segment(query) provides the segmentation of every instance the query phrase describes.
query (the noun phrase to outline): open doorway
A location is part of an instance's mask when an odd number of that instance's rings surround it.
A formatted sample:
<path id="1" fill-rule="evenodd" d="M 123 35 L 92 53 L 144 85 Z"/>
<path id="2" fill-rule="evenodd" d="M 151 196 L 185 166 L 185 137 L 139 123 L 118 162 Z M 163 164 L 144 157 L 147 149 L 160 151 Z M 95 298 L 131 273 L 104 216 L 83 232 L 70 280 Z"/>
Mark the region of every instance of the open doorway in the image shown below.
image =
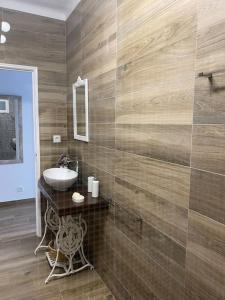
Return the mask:
<path id="1" fill-rule="evenodd" d="M 13 65 L 0 64 L 0 172 L 1 184 L 0 203 L 5 202 L 20 201 L 29 199 L 35 201 L 36 215 L 36 232 L 37 236 L 41 236 L 41 227 L 40 198 L 37 185 L 40 175 L 40 162 L 39 129 L 38 98 L 38 72 L 36 67 L 21 66 Z"/>

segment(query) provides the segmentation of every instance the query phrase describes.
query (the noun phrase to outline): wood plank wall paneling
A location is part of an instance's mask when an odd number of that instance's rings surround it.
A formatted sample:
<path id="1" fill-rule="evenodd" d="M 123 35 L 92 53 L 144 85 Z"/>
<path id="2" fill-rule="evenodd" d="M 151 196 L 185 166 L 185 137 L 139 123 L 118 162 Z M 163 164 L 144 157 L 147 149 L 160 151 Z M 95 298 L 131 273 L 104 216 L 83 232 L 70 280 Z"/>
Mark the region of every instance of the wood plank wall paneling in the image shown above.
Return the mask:
<path id="1" fill-rule="evenodd" d="M 0 62 L 4 63 L 22 65 L 34 66 L 38 67 L 39 91 L 39 109 L 40 125 L 41 169 L 47 168 L 54 164 L 61 153 L 67 151 L 67 140 L 66 99 L 67 76 L 66 75 L 66 48 L 65 23 L 61 21 L 2 8 L 1 10 L 3 19 L 11 24 L 11 30 L 7 35 L 7 42 L 4 46 L 0 45 Z M 61 134 L 63 142 L 60 146 L 55 146 L 52 142 L 52 134 Z"/>
<path id="2" fill-rule="evenodd" d="M 88 175 L 92 174 L 100 179 L 102 195 L 112 202 L 99 238 L 94 237 L 94 260 L 99 273 L 118 299 L 191 300 L 203 299 L 212 300 L 225 298 L 225 279 L 224 255 L 225 251 L 224 228 L 225 223 L 224 210 L 224 142 L 225 108 L 224 103 L 225 87 L 225 73 L 215 77 L 213 89 L 206 78 L 198 78 L 197 73 L 225 68 L 224 62 L 225 52 L 224 34 L 225 14 L 223 0 L 164 0 L 149 1 L 127 0 L 82 0 L 67 21 L 68 121 L 69 152 L 71 156 L 80 160 L 83 182 L 86 183 Z M 72 140 L 72 95 L 71 86 L 78 75 L 89 78 L 90 88 L 90 144 Z"/>

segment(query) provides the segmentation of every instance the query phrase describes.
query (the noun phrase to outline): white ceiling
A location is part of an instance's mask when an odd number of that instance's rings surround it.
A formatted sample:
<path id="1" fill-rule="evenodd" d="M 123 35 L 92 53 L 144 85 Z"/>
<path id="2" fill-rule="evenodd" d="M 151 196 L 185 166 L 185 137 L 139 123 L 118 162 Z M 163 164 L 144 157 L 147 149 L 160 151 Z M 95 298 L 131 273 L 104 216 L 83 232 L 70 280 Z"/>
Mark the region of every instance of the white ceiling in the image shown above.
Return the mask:
<path id="1" fill-rule="evenodd" d="M 0 7 L 12 9 L 25 12 L 32 13 L 38 15 L 44 16 L 61 20 L 66 20 L 68 16 L 69 16 L 80 1 L 81 0 L 0 0 Z"/>

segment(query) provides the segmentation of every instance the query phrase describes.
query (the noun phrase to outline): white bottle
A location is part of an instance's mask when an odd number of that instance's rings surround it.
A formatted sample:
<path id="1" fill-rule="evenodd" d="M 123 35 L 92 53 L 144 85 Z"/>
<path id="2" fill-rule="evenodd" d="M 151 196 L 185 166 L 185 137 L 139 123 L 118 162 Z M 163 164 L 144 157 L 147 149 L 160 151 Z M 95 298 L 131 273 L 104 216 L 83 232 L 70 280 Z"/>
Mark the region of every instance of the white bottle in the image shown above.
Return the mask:
<path id="1" fill-rule="evenodd" d="M 95 179 L 95 177 L 91 176 L 89 176 L 88 179 L 88 192 L 90 192 L 91 194 L 92 190 L 93 182 Z"/>
<path id="2" fill-rule="evenodd" d="M 97 198 L 99 195 L 99 181 L 94 180 L 92 186 L 92 196 L 93 198 Z"/>

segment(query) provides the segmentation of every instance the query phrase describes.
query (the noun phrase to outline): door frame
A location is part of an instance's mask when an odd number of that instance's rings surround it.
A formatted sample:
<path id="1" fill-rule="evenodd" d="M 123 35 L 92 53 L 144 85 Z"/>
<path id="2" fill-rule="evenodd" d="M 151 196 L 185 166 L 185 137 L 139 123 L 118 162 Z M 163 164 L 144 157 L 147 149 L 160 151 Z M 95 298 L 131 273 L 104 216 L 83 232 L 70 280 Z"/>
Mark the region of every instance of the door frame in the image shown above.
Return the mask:
<path id="1" fill-rule="evenodd" d="M 10 64 L 0 63 L 0 69 L 9 70 L 24 71 L 31 72 L 32 74 L 32 85 L 33 97 L 32 101 L 33 109 L 33 122 L 34 126 L 33 130 L 34 136 L 34 146 L 35 154 L 34 152 L 35 160 L 35 197 L 36 217 L 36 234 L 39 238 L 42 234 L 41 229 L 41 207 L 40 194 L 38 186 L 38 181 L 40 177 L 40 144 L 39 121 L 39 112 L 38 89 L 38 68 L 33 66 L 18 65 L 14 64 Z"/>

